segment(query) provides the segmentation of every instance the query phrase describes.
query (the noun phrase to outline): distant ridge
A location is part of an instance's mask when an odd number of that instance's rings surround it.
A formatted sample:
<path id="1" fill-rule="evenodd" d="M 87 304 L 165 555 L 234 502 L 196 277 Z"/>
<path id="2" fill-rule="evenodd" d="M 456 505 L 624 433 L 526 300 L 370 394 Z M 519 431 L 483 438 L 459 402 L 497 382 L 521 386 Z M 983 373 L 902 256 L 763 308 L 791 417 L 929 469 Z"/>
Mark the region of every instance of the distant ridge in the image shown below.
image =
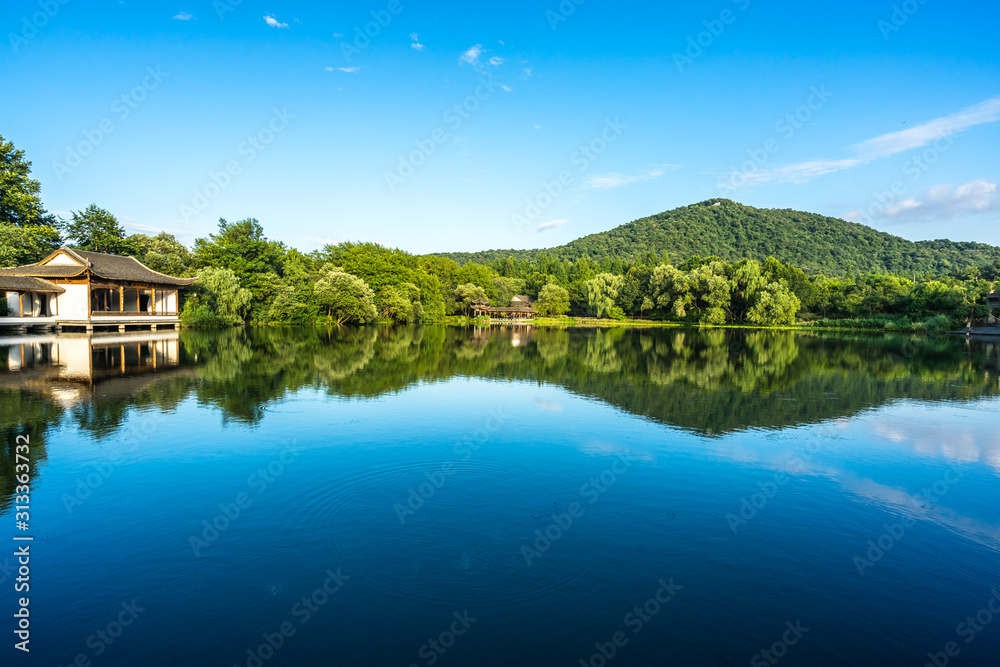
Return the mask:
<path id="1" fill-rule="evenodd" d="M 608 231 L 586 236 L 564 245 L 542 250 L 490 250 L 471 253 L 434 253 L 463 264 L 471 261 L 484 264 L 510 256 L 523 261 L 534 260 L 543 253 L 554 259 L 576 260 L 584 256 L 598 261 L 607 256 L 629 258 L 667 251 L 672 261 L 679 263 L 694 255 L 716 255 L 731 262 L 744 258 L 763 260 L 770 256 L 809 272 L 838 275 L 874 272 L 908 275 L 915 273 L 951 274 L 972 265 L 991 265 L 1000 261 L 1000 248 L 983 243 L 940 240 L 914 242 L 841 219 L 787 209 L 762 209 L 746 206 L 727 199 L 712 199 L 623 224 Z"/>

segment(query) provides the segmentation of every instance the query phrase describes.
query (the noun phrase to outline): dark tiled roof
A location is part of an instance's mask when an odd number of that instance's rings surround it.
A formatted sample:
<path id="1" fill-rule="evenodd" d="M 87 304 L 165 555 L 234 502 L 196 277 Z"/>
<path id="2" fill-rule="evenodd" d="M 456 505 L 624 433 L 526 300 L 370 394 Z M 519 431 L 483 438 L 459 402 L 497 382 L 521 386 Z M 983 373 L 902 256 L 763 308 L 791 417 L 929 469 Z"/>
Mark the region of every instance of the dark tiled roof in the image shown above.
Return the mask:
<path id="1" fill-rule="evenodd" d="M 111 255 L 86 251 L 64 248 L 88 263 L 91 271 L 98 276 L 108 279 L 184 286 L 193 284 L 197 278 L 180 278 L 160 273 L 150 269 L 133 257 Z"/>
<path id="2" fill-rule="evenodd" d="M 78 276 L 88 269 L 96 276 L 111 280 L 140 282 L 181 286 L 192 285 L 197 278 L 180 278 L 160 273 L 149 268 L 134 258 L 126 256 L 118 256 L 79 250 L 64 247 L 60 249 L 79 261 L 83 265 L 59 264 L 49 264 L 45 265 L 35 264 L 0 269 L 0 275 L 10 275 L 58 278 L 66 278 Z"/>
<path id="3" fill-rule="evenodd" d="M 66 264 L 41 266 L 37 264 L 24 265 L 24 266 L 4 268 L 0 268 L 0 275 L 15 276 L 60 277 L 65 278 L 77 276 L 83 273 L 87 267 Z"/>
<path id="4" fill-rule="evenodd" d="M 55 284 L 40 278 L 16 275 L 6 275 L 0 274 L 0 292 L 8 291 L 13 292 L 33 292 L 62 293 L 66 292 L 63 288 Z"/>

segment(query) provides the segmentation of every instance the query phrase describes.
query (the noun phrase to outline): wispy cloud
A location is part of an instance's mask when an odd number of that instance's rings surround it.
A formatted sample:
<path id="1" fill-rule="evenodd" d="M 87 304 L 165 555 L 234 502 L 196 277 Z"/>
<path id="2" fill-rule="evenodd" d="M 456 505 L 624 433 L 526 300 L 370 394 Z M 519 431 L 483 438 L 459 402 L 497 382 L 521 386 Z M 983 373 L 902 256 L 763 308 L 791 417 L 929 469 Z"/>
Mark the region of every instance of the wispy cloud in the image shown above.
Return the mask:
<path id="1" fill-rule="evenodd" d="M 505 60 L 499 56 L 494 56 L 489 59 L 489 64 L 495 66 L 499 66 L 503 64 Z"/>
<path id="2" fill-rule="evenodd" d="M 471 65 L 475 65 L 479 63 L 479 58 L 483 51 L 481 43 L 476 45 L 466 50 L 460 57 L 460 63 L 464 62 Z"/>
<path id="3" fill-rule="evenodd" d="M 657 179 L 669 171 L 677 169 L 679 165 L 666 164 L 652 166 L 645 170 L 632 174 L 621 174 L 613 172 L 588 178 L 584 182 L 585 187 L 600 189 L 610 189 L 624 186 L 639 182 Z"/>
<path id="4" fill-rule="evenodd" d="M 185 21 L 189 21 L 193 18 L 192 14 L 182 11 L 173 17 L 173 18 L 177 20 Z"/>
<path id="5" fill-rule="evenodd" d="M 352 66 L 348 67 L 324 67 L 325 71 L 339 71 L 347 73 L 356 73 L 361 69 L 360 66 Z"/>
<path id="6" fill-rule="evenodd" d="M 949 115 L 929 121 L 905 130 L 884 134 L 850 146 L 855 156 L 837 159 L 814 159 L 770 169 L 760 169 L 744 175 L 746 184 L 773 182 L 805 183 L 817 177 L 841 171 L 914 149 L 926 146 L 940 139 L 957 134 L 976 126 L 1000 120 L 1000 97 L 995 97 Z"/>
<path id="7" fill-rule="evenodd" d="M 264 15 L 264 20 L 268 26 L 276 28 L 288 28 L 288 24 L 279 22 L 274 16 L 270 15 Z"/>
<path id="8" fill-rule="evenodd" d="M 540 232 L 559 227 L 567 223 L 569 221 L 566 219 L 557 219 L 546 222 L 540 224 L 536 229 L 537 232 Z"/>
<path id="9" fill-rule="evenodd" d="M 424 49 L 424 45 L 419 42 L 418 33 L 415 32 L 410 34 L 411 42 L 411 46 L 414 50 L 421 51 Z"/>
<path id="10" fill-rule="evenodd" d="M 333 33 L 332 35 L 334 38 L 338 38 L 343 37 L 344 33 Z"/>
<path id="11" fill-rule="evenodd" d="M 936 185 L 921 196 L 905 200 L 887 208 L 880 217 L 891 221 L 903 223 L 933 220 L 949 220 L 963 216 L 989 212 L 1000 211 L 1000 190 L 997 183 L 979 179 L 956 187 L 951 185 Z M 847 220 L 864 220 L 865 216 L 862 211 L 856 210 L 843 215 Z"/>

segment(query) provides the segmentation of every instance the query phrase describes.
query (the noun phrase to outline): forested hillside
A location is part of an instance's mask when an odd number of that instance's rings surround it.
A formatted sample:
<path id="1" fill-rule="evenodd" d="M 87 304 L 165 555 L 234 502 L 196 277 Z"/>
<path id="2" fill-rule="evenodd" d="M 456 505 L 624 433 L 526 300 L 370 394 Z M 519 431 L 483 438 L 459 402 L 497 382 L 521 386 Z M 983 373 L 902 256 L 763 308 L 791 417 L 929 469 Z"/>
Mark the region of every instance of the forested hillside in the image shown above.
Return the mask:
<path id="1" fill-rule="evenodd" d="M 1000 248 L 980 243 L 942 240 L 913 242 L 846 220 L 786 209 L 758 209 L 724 199 L 714 199 L 637 220 L 604 232 L 583 237 L 565 245 L 543 250 L 492 250 L 473 253 L 440 253 L 462 264 L 470 262 L 485 264 L 510 256 L 522 261 L 535 261 L 543 253 L 556 260 L 587 258 L 598 262 L 607 257 L 630 259 L 662 255 L 665 250 L 671 259 L 682 261 L 694 255 L 717 256 L 732 263 L 745 258 L 763 261 L 770 256 L 814 274 L 837 275 L 879 273 L 902 275 L 955 275 L 970 265 L 991 265 L 1000 263 Z"/>

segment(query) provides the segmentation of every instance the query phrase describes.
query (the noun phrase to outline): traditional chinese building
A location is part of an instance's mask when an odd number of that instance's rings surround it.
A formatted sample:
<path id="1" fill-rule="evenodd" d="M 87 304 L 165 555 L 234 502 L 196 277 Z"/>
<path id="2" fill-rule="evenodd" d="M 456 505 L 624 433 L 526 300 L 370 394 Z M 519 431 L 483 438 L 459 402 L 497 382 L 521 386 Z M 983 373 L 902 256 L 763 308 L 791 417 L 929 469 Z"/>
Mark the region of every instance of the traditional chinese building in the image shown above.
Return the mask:
<path id="1" fill-rule="evenodd" d="M 179 278 L 154 271 L 132 257 L 103 254 L 62 247 L 38 263 L 16 267 L 0 268 L 0 292 L 5 298 L 7 314 L 0 316 L 0 327 L 56 329 L 69 328 L 95 329 L 113 327 L 123 331 L 128 327 L 140 327 L 155 330 L 159 327 L 176 328 L 179 321 L 179 290 L 194 283 L 196 278 Z"/>
<path id="2" fill-rule="evenodd" d="M 492 321 L 498 320 L 508 322 L 520 322 L 533 318 L 538 312 L 531 307 L 532 299 L 523 295 L 515 295 L 512 299 L 512 305 L 508 307 L 492 307 L 487 299 L 478 299 L 471 304 L 475 317 L 487 316 Z"/>

